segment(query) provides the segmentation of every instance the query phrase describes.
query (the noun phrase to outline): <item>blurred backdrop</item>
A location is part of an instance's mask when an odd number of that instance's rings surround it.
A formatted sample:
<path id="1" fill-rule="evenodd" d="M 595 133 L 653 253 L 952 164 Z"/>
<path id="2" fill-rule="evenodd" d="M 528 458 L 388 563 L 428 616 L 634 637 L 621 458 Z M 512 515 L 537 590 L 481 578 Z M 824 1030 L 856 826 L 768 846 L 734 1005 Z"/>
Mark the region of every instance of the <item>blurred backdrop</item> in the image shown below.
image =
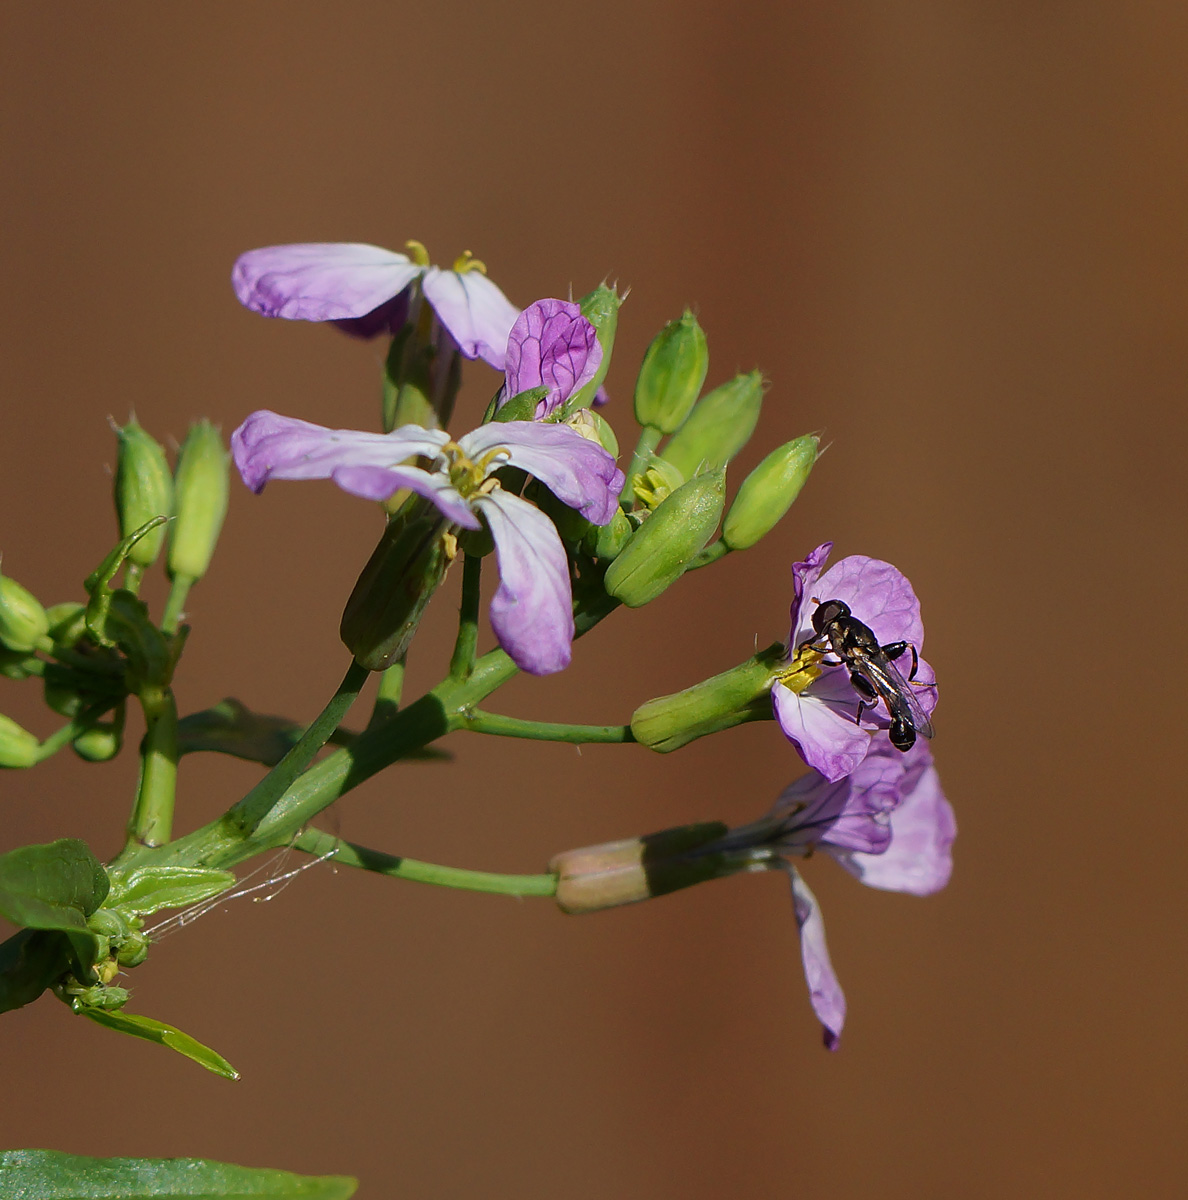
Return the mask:
<path id="1" fill-rule="evenodd" d="M 758 548 L 698 574 L 642 612 L 606 621 L 561 676 L 511 685 L 499 705 L 520 715 L 619 722 L 642 700 L 721 670 L 786 633 L 791 561 L 823 540 L 899 564 L 920 593 L 941 691 L 934 751 L 961 828 L 951 888 L 928 901 L 864 890 L 825 860 L 809 863 L 851 1012 L 839 1053 L 824 1052 L 808 1005 L 786 884 L 777 875 L 729 880 L 627 910 L 566 919 L 548 903 L 459 894 L 317 866 L 264 905 L 245 900 L 162 943 L 132 980 L 136 1009 L 175 1023 L 223 1052 L 244 1074 L 231 1085 L 158 1048 L 103 1033 L 48 998 L 3 1018 L 0 1143 L 106 1155 L 200 1155 L 311 1172 L 357 1173 L 367 1197 L 786 1198 L 1182 1196 L 1185 1150 L 1183 677 L 1187 12 L 1177 3 L 816 3 L 386 4 L 370 0 L 170 6 L 11 5 L 0 16 L 3 224 L 0 252 L 0 543 L 5 569 L 49 603 L 79 595 L 80 578 L 111 544 L 109 415 L 176 439 L 199 414 L 231 428 L 262 405 L 335 426 L 376 423 L 380 349 L 313 325 L 262 320 L 236 305 L 227 274 L 241 250 L 288 240 L 424 241 L 441 264 L 471 248 L 514 302 L 585 292 L 605 276 L 631 288 L 608 383 L 622 433 L 637 362 L 657 329 L 691 303 L 710 337 L 710 384 L 758 365 L 773 384 L 735 481 L 773 444 L 818 428 L 832 445 L 787 521 Z M 703 818 L 753 819 L 802 767 L 773 725 L 749 725 L 662 759 L 639 747 L 549 747 L 455 736 L 455 765 L 418 764 L 389 772 L 336 806 L 330 824 L 345 836 L 414 857 L 495 870 L 536 871 L 557 850 Z M 377 533 L 377 514 L 328 486 L 278 484 L 256 499 L 236 484 L 220 555 L 188 606 L 194 628 L 178 688 L 183 712 L 234 694 L 255 708 L 309 719 L 338 682 L 346 662 L 335 632 L 342 603 Z M 34 772 L 3 775 L 0 849 L 71 835 L 114 854 L 136 775 L 131 757 L 87 768 L 68 753 Z M 185 760 L 180 825 L 209 820 L 256 779 L 249 765 Z M 454 579 L 437 599 L 414 657 L 411 687 L 431 685 L 452 637 Z M 0 708 L 45 734 L 51 726 L 26 690 L 7 684 Z M 461 415 L 476 418 L 495 376 L 473 365 Z"/>

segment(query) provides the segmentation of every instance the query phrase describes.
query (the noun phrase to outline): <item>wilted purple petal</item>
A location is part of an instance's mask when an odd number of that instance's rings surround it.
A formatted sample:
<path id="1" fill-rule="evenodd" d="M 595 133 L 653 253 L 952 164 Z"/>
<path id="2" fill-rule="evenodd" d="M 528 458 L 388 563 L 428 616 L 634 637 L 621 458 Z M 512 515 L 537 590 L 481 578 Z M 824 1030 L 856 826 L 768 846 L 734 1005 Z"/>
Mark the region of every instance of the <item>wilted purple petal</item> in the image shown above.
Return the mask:
<path id="1" fill-rule="evenodd" d="M 481 527 L 481 523 L 455 488 L 442 475 L 435 475 L 415 467 L 348 466 L 335 469 L 330 476 L 333 482 L 349 493 L 363 498 L 382 502 L 401 489 L 407 489 L 431 500 L 450 521 L 467 528 L 476 529 Z"/>
<path id="2" fill-rule="evenodd" d="M 460 438 L 459 444 L 470 458 L 477 458 L 497 447 L 505 447 L 509 453 L 509 462 L 537 477 L 564 503 L 575 509 L 593 523 L 601 525 L 610 520 L 617 506 L 624 478 L 610 454 L 566 425 L 514 421 L 489 423 Z"/>
<path id="3" fill-rule="evenodd" d="M 546 297 L 521 312 L 511 329 L 507 345 L 505 397 L 509 398 L 529 389 L 544 386 L 549 392 L 537 405 L 534 416 L 539 420 L 553 413 L 577 391 L 592 379 L 602 361 L 602 351 L 594 326 L 582 315 L 579 304 Z"/>
<path id="4" fill-rule="evenodd" d="M 427 430 L 415 425 L 404 426 L 386 434 L 333 429 L 260 409 L 249 416 L 232 435 L 231 444 L 234 461 L 245 483 L 255 492 L 260 492 L 269 479 L 310 479 L 329 478 L 337 469 L 367 466 L 391 467 L 417 455 L 435 456 L 449 438 L 443 431 Z"/>
<path id="5" fill-rule="evenodd" d="M 504 295 L 498 287 L 479 271 L 471 270 L 462 273 L 431 267 L 425 273 L 422 284 L 424 294 L 440 321 L 457 343 L 462 354 L 469 359 L 480 358 L 496 369 L 504 370 L 508 338 L 519 311 Z"/>
<path id="6" fill-rule="evenodd" d="M 831 963 L 826 942 L 823 921 L 817 900 L 794 867 L 789 867 L 788 871 L 791 884 L 795 914 L 800 933 L 802 960 L 814 1012 L 823 1025 L 824 1045 L 831 1050 L 837 1049 L 845 1018 L 846 1001 Z"/>
<path id="7" fill-rule="evenodd" d="M 360 318 L 338 319 L 331 322 L 337 329 L 352 336 L 366 340 L 382 335 L 393 336 L 403 328 L 409 318 L 412 287 L 407 287 L 399 293 Z"/>
<path id="8" fill-rule="evenodd" d="M 907 763 L 907 775 L 901 787 L 901 802 L 891 815 L 891 844 L 882 854 L 852 853 L 833 853 L 838 862 L 863 883 L 877 888 L 927 896 L 947 885 L 952 869 L 952 844 L 956 835 L 955 817 L 951 806 L 943 794 L 927 743 L 918 742 L 903 756 Z"/>
<path id="9" fill-rule="evenodd" d="M 498 488 L 476 501 L 488 522 L 496 548 L 501 583 L 490 604 L 490 620 L 500 644 L 521 669 L 539 675 L 560 671 L 569 664 L 574 630 L 572 599 L 567 556 L 552 521 L 527 501 Z"/>
<path id="10" fill-rule="evenodd" d="M 406 256 L 368 244 L 338 243 L 306 243 L 264 247 L 247 252 L 238 258 L 232 270 L 232 285 L 241 304 L 265 316 L 314 321 L 330 321 L 364 317 L 403 291 L 421 274 L 422 268 L 412 263 Z"/>
<path id="11" fill-rule="evenodd" d="M 827 672 L 800 694 L 778 682 L 773 684 L 771 695 L 776 719 L 786 737 L 793 742 L 804 760 L 832 783 L 852 772 L 865 759 L 872 734 L 854 721 L 857 698 L 843 670 Z"/>
<path id="12" fill-rule="evenodd" d="M 811 613 L 816 606 L 807 602 L 806 597 L 814 586 L 833 547 L 833 542 L 827 542 L 820 545 L 808 554 L 803 562 L 794 563 L 792 569 L 794 589 L 794 598 L 791 610 L 791 631 L 789 639 L 789 647 L 794 649 L 804 638 L 800 636 L 807 609 L 810 620 L 808 627 L 812 632 Z"/>

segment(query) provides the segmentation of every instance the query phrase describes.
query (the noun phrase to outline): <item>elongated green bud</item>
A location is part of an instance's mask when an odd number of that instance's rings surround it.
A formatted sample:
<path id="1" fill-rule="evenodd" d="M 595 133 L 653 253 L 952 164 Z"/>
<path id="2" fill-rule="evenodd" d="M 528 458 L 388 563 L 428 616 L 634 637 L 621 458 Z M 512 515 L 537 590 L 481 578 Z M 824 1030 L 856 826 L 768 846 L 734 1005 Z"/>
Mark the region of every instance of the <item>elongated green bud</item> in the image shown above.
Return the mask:
<path id="1" fill-rule="evenodd" d="M 229 482 L 229 457 L 219 430 L 205 418 L 192 424 L 179 453 L 176 477 L 176 520 L 171 528 L 167 565 L 171 578 L 183 576 L 191 580 L 198 580 L 206 573 L 223 524 L 228 502 Z"/>
<path id="2" fill-rule="evenodd" d="M 748 476 L 739 490 L 724 522 L 723 539 L 730 550 L 741 550 L 753 546 L 778 523 L 799 494 L 818 456 L 819 439 L 812 435 L 806 435 L 776 448 Z"/>
<path id="3" fill-rule="evenodd" d="M 713 536 L 724 506 L 725 470 L 720 470 L 695 477 L 668 496 L 633 535 L 608 570 L 604 581 L 607 592 L 630 607 L 638 607 L 656 598 L 684 573 L 691 561 Z"/>
<path id="4" fill-rule="evenodd" d="M 688 418 L 661 451 L 661 457 L 676 467 L 687 478 L 701 470 L 709 470 L 727 465 L 749 440 L 758 421 L 764 390 L 763 376 L 758 370 L 738 376 L 708 393 L 697 402 Z"/>
<path id="5" fill-rule="evenodd" d="M 632 716 L 631 727 L 636 741 L 662 753 L 670 752 L 700 737 L 747 721 L 771 718 L 772 712 L 769 694 L 773 675 L 786 658 L 784 645 L 777 643 L 740 665 L 678 693 L 653 699 L 640 706 Z"/>
<path id="6" fill-rule="evenodd" d="M 430 501 L 417 496 L 388 526 L 361 574 L 346 605 L 340 627 L 340 637 L 361 665 L 374 672 L 385 669 L 405 653 L 414 635 L 426 605 L 441 582 L 456 550 L 456 543 L 449 531 L 450 524 Z"/>
<path id="7" fill-rule="evenodd" d="M 0 768 L 12 768 L 21 769 L 31 767 L 37 762 L 40 743 L 36 736 L 23 728 L 10 718 L 0 714 Z"/>
<path id="8" fill-rule="evenodd" d="M 579 301 L 579 306 L 584 317 L 594 326 L 602 352 L 602 358 L 594 377 L 576 393 L 564 406 L 564 415 L 568 416 L 579 409 L 589 407 L 604 380 L 610 365 L 616 336 L 618 313 L 622 300 L 615 287 L 602 283 Z"/>
<path id="9" fill-rule="evenodd" d="M 28 652 L 34 649 L 38 641 L 48 633 L 49 621 L 45 610 L 38 600 L 26 589 L 8 577 L 0 575 L 0 642 L 10 650 Z"/>
<path id="10" fill-rule="evenodd" d="M 606 526 L 592 527 L 583 542 L 583 548 L 597 559 L 608 562 L 617 557 L 632 535 L 632 525 L 622 509 L 617 509 Z"/>
<path id="11" fill-rule="evenodd" d="M 708 349 L 705 335 L 692 312 L 687 309 L 682 317 L 666 326 L 650 345 L 645 355 L 637 381 L 634 402 L 635 415 L 641 425 L 655 428 L 666 434 L 674 433 L 686 420 L 701 390 L 708 368 Z"/>
<path id="12" fill-rule="evenodd" d="M 114 483 L 114 495 L 119 521 L 121 538 L 126 537 L 156 516 L 169 516 L 173 513 L 174 493 L 173 479 L 163 447 L 132 418 L 126 426 L 116 428 L 118 443 L 117 466 Z M 165 537 L 164 526 L 158 526 L 139 539 L 128 552 L 128 561 L 142 568 L 152 565 L 159 554 Z"/>

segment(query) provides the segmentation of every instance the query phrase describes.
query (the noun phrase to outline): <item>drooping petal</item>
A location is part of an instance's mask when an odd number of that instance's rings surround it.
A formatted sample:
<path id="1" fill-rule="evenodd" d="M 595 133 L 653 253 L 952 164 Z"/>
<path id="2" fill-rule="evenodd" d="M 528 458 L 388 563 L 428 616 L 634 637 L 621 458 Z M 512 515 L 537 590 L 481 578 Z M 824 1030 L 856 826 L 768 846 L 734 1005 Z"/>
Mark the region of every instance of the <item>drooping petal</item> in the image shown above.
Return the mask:
<path id="1" fill-rule="evenodd" d="M 423 271 L 404 255 L 368 244 L 342 243 L 307 243 L 263 247 L 243 253 L 232 268 L 232 285 L 240 302 L 253 311 L 271 317 L 316 321 L 362 318 L 406 289 Z"/>
<path id="2" fill-rule="evenodd" d="M 818 602 L 836 599 L 846 603 L 855 617 L 869 626 L 882 645 L 902 641 L 910 642 L 919 651 L 922 647 L 924 633 L 918 600 L 907 578 L 889 562 L 854 554 L 842 559 L 820 575 L 808 588 L 794 637 L 795 645 L 813 636 L 811 619 Z"/>
<path id="3" fill-rule="evenodd" d="M 415 425 L 403 426 L 387 434 L 333 429 L 261 409 L 249 416 L 231 436 L 232 455 L 245 484 L 258 493 L 270 479 L 326 479 L 340 468 L 368 466 L 391 467 L 417 455 L 434 457 L 448 440 L 448 435 L 439 430 L 427 430 Z"/>
<path id="4" fill-rule="evenodd" d="M 411 287 L 407 288 L 360 318 L 338 319 L 331 321 L 334 327 L 354 337 L 366 340 L 382 335 L 394 336 L 408 322 L 411 304 Z"/>
<path id="5" fill-rule="evenodd" d="M 807 603 L 805 599 L 815 584 L 832 549 L 833 543 L 827 542 L 820 545 L 808 554 L 804 561 L 794 563 L 792 569 L 794 589 L 794 599 L 791 609 L 791 630 L 788 646 L 794 648 L 806 640 L 804 633 L 806 619 L 808 632 L 812 635 L 811 613 L 816 606 Z"/>
<path id="6" fill-rule="evenodd" d="M 853 720 L 856 697 L 843 672 L 837 671 L 824 676 L 799 695 L 777 681 L 772 688 L 772 700 L 776 719 L 786 737 L 794 744 L 804 760 L 832 783 L 851 773 L 866 758 L 872 734 Z M 825 686 L 832 682 L 831 677 L 841 677 L 835 687 L 848 689 L 853 704 L 843 703 L 825 692 Z"/>
<path id="7" fill-rule="evenodd" d="M 557 672 L 569 664 L 574 633 L 571 589 L 567 556 L 553 523 L 529 502 L 498 488 L 475 501 L 488 523 L 496 548 L 501 583 L 490 604 L 490 620 L 500 644 L 522 670 L 539 675 Z"/>
<path id="8" fill-rule="evenodd" d="M 508 338 L 519 311 L 504 295 L 501 290 L 480 271 L 472 270 L 460 273 L 431 267 L 426 272 L 422 284 L 423 292 L 441 322 L 457 343 L 462 354 L 469 359 L 480 358 L 496 369 L 504 370 Z"/>
<path id="9" fill-rule="evenodd" d="M 467 528 L 476 529 L 481 527 L 481 522 L 444 474 L 435 474 L 413 467 L 348 466 L 335 469 L 331 475 L 333 482 L 349 493 L 365 499 L 385 501 L 400 489 L 407 489 L 431 500 L 450 521 Z"/>
<path id="10" fill-rule="evenodd" d="M 500 446 L 507 449 L 509 463 L 537 477 L 564 503 L 575 509 L 593 523 L 601 525 L 610 520 L 616 508 L 624 477 L 609 453 L 565 424 L 542 424 L 535 421 L 489 422 L 461 438 L 459 443 L 468 457 L 477 458 Z"/>
<path id="11" fill-rule="evenodd" d="M 931 754 L 925 743 L 918 743 L 903 757 L 908 761 L 901 802 L 891 815 L 891 843 L 882 854 L 835 852 L 834 857 L 848 871 L 867 886 L 924 896 L 940 890 L 948 883 L 952 869 L 952 844 L 956 835 L 955 817 L 951 806 L 943 794 Z"/>
<path id="12" fill-rule="evenodd" d="M 846 1014 L 846 1001 L 829 957 L 823 920 L 817 900 L 794 867 L 788 867 L 795 913 L 800 933 L 802 960 L 814 1012 L 822 1024 L 824 1045 L 831 1050 L 837 1049 Z"/>
<path id="13" fill-rule="evenodd" d="M 594 327 L 582 314 L 579 304 L 548 298 L 536 302 L 520 313 L 512 327 L 507 345 L 505 397 L 509 398 L 529 389 L 544 386 L 550 390 L 536 407 L 535 417 L 538 421 L 554 412 L 577 391 L 592 379 L 602 360 L 602 350 Z"/>

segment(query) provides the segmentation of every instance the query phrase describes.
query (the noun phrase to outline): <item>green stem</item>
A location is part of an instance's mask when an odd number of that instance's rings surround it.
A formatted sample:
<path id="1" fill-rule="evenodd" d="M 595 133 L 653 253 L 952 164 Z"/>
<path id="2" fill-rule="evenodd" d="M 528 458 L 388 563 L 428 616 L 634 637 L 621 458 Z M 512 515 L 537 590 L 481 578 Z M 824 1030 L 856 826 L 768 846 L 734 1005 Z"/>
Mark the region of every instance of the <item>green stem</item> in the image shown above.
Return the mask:
<path id="1" fill-rule="evenodd" d="M 44 761 L 51 757 L 82 734 L 88 732 L 98 720 L 114 707 L 114 702 L 103 705 L 92 707 L 41 741 L 36 762 Z"/>
<path id="2" fill-rule="evenodd" d="M 602 726 L 567 723 L 541 722 L 516 718 L 472 708 L 461 714 L 459 727 L 474 732 L 498 736 L 569 743 L 580 745 L 598 743 L 629 743 L 635 741 L 629 725 L 608 725 Z"/>
<path id="3" fill-rule="evenodd" d="M 390 855 L 354 844 L 315 829 L 307 829 L 300 833 L 293 844 L 298 849 L 319 857 L 331 857 L 335 863 L 365 870 L 395 878 L 465 890 L 516 896 L 554 896 L 558 879 L 552 874 L 525 875 L 513 874 L 500 874 L 456 868 Z"/>
<path id="4" fill-rule="evenodd" d="M 653 426 L 644 426 L 632 457 L 630 468 L 626 475 L 624 487 L 621 493 L 620 501 L 625 508 L 630 509 L 634 502 L 634 480 L 645 471 L 648 460 L 655 451 L 663 435 L 661 430 Z"/>
<path id="5" fill-rule="evenodd" d="M 170 840 L 175 799 L 178 752 L 178 721 L 176 704 L 170 688 L 145 688 L 138 696 L 146 720 L 146 732 L 141 751 L 141 768 L 137 794 L 127 831 L 129 847 L 162 845 Z"/>
<path id="6" fill-rule="evenodd" d="M 393 718 L 398 713 L 402 695 L 406 665 L 406 656 L 402 656 L 381 674 L 373 709 L 367 728 L 371 729 Z"/>
<path id="7" fill-rule="evenodd" d="M 481 580 L 482 558 L 474 555 L 465 554 L 464 561 L 458 632 L 450 664 L 449 673 L 451 678 L 461 680 L 467 679 L 474 668 L 481 598 Z"/>
<path id="8" fill-rule="evenodd" d="M 124 583 L 125 589 L 129 591 L 134 595 L 138 595 L 144 573 L 144 568 L 128 559 L 125 566 L 125 579 Z"/>
<path id="9" fill-rule="evenodd" d="M 723 539 L 719 539 L 698 553 L 692 560 L 686 569 L 691 571 L 710 564 L 717 561 L 730 552 L 730 548 Z"/>
<path id="10" fill-rule="evenodd" d="M 170 592 L 166 603 L 161 626 L 163 632 L 168 636 L 177 632 L 188 593 L 196 580 L 188 575 L 178 574 L 173 578 Z"/>

